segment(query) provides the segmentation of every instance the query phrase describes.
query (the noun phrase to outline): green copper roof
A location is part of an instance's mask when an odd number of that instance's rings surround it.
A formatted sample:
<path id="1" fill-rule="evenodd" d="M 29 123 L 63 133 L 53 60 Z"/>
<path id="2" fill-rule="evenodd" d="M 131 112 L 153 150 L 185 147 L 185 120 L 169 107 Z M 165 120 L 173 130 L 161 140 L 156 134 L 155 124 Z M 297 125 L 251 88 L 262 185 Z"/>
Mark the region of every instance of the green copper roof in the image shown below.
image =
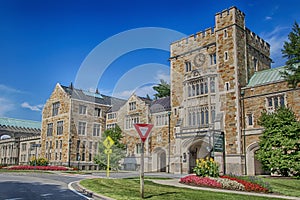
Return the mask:
<path id="1" fill-rule="evenodd" d="M 285 79 L 282 77 L 280 72 L 284 71 L 284 65 L 283 67 L 271 68 L 271 69 L 255 72 L 254 74 L 249 81 L 247 87 L 251 87 L 259 85 L 261 85 L 274 82 L 281 81 Z"/>
<path id="2" fill-rule="evenodd" d="M 22 127 L 26 128 L 41 129 L 41 122 L 26 120 L 16 119 L 10 118 L 6 118 L 0 117 L 0 125 L 3 126 L 5 125 L 6 126 Z"/>

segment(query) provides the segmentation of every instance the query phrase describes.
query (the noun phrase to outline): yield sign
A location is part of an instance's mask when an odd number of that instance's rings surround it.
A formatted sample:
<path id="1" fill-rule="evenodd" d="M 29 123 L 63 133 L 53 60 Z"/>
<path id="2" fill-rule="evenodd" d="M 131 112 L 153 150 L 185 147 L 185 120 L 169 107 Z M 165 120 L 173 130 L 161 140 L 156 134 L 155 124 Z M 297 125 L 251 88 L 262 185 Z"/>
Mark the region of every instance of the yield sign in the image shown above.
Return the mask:
<path id="1" fill-rule="evenodd" d="M 147 138 L 150 132 L 153 127 L 153 125 L 151 124 L 134 124 L 135 129 L 136 129 L 139 134 L 142 141 L 142 142 L 146 142 L 145 141 Z"/>

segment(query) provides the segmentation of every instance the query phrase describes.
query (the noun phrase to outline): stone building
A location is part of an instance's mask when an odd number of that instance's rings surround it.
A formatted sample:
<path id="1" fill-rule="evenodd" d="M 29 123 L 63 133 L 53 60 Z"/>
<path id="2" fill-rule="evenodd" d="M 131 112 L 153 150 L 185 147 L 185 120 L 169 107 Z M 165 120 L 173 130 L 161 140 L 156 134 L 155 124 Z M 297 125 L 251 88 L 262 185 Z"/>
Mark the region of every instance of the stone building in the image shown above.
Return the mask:
<path id="1" fill-rule="evenodd" d="M 5 165 L 9 165 L 28 164 L 30 160 L 34 157 L 39 154 L 39 148 L 32 148 L 32 144 L 38 144 L 40 139 L 41 123 L 34 121 L 17 119 L 9 118 L 0 118 L 0 164 Z"/>
<path id="2" fill-rule="evenodd" d="M 52 165 L 58 165 L 77 166 L 81 169 L 95 169 L 98 167 L 93 163 L 93 159 L 98 150 L 98 144 L 101 138 L 101 134 L 105 129 L 106 123 L 105 119 L 107 111 L 112 109 L 112 103 L 116 107 L 121 106 L 124 101 L 116 98 L 112 98 L 104 95 L 100 95 L 98 91 L 94 92 L 94 93 L 77 89 L 74 88 L 72 84 L 68 87 L 57 84 L 49 99 L 47 101 L 43 109 L 42 117 L 41 140 L 41 156 L 47 158 Z"/>
<path id="3" fill-rule="evenodd" d="M 298 119 L 300 119 L 300 96 L 299 87 L 295 89 L 289 87 L 280 74 L 284 70 L 283 66 L 278 68 L 273 68 L 268 70 L 260 71 L 254 73 L 246 87 L 243 87 L 241 93 L 242 115 L 243 117 L 242 122 L 243 138 L 245 135 L 245 139 L 243 142 L 246 144 L 243 151 L 246 152 L 246 170 L 248 175 L 262 174 L 265 173 L 261 168 L 260 163 L 254 158 L 255 152 L 259 149 L 258 140 L 259 142 L 259 137 L 263 130 L 258 124 L 258 119 L 260 116 L 262 111 L 266 111 L 270 113 L 274 112 L 277 108 L 282 106 L 291 108 L 295 114 Z"/>
<path id="4" fill-rule="evenodd" d="M 169 128 L 170 98 L 167 97 L 156 100 L 151 100 L 147 98 L 140 97 L 133 94 L 121 108 L 115 113 L 108 113 L 107 119 L 112 114 L 117 118 L 114 123 L 119 125 L 123 133 L 122 143 L 126 144 L 126 156 L 122 163 L 124 170 L 139 170 L 142 146 L 140 137 L 133 125 L 137 123 L 154 124 L 153 128 L 145 143 L 145 148 L 144 150 L 145 154 L 144 158 L 145 164 L 145 171 L 166 172 L 167 168 L 168 142 Z"/>
<path id="5" fill-rule="evenodd" d="M 234 6 L 215 15 L 215 28 L 209 28 L 204 31 L 175 42 L 171 44 L 171 95 L 172 117 L 175 125 L 173 138 L 175 138 L 173 145 L 175 146 L 173 154 L 174 158 L 184 157 L 187 162 L 177 163 L 180 159 L 174 160 L 174 172 L 190 172 L 195 165 L 195 158 L 203 158 L 211 155 L 212 147 L 212 134 L 217 131 L 224 132 L 225 136 L 226 172 L 232 172 L 236 174 L 243 174 L 245 159 L 243 151 L 242 128 L 241 123 L 242 119 L 241 110 L 241 88 L 246 86 L 254 72 L 270 68 L 270 45 L 263 40 L 245 26 L 245 15 Z M 215 152 L 214 157 L 221 165 L 223 162 L 222 154 Z"/>

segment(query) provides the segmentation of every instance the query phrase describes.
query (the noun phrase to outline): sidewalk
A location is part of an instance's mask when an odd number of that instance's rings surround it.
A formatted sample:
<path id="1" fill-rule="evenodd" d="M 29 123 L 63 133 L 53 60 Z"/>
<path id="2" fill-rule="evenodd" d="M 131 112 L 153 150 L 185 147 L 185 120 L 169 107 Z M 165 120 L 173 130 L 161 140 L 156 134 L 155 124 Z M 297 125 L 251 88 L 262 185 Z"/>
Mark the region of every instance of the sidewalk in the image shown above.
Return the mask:
<path id="1" fill-rule="evenodd" d="M 179 183 L 179 179 L 169 179 L 165 180 L 151 179 L 154 183 L 171 186 L 186 188 L 197 190 L 202 190 L 215 192 L 219 192 L 237 194 L 249 195 L 253 196 L 266 197 L 283 199 L 296 200 L 300 200 L 300 198 L 299 197 L 295 197 L 272 194 L 258 193 L 239 191 L 220 189 L 211 188 L 199 187 L 191 186 Z M 93 192 L 86 189 L 79 184 L 79 182 L 74 182 L 72 185 L 73 188 L 79 192 L 86 195 L 86 196 L 91 197 L 96 200 L 114 200 L 111 198 L 107 197 L 100 194 L 94 193 Z"/>

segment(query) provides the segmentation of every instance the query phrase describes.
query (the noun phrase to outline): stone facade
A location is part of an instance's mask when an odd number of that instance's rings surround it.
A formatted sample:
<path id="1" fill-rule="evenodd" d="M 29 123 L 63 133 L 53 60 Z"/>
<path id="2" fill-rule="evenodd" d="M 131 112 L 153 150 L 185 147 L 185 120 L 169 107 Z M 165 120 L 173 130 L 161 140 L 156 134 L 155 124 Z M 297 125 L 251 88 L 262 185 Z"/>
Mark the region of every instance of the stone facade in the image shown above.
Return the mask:
<path id="1" fill-rule="evenodd" d="M 210 28 L 184 39 L 171 44 L 171 55 L 170 59 L 171 65 L 171 102 L 175 131 L 176 155 L 178 162 L 182 156 L 187 159 L 182 164 L 182 169 L 177 173 L 184 172 L 190 172 L 194 166 L 196 158 L 202 158 L 211 155 L 212 145 L 212 133 L 217 130 L 225 133 L 226 172 L 232 172 L 236 174 L 243 174 L 243 168 L 244 160 L 242 138 L 242 122 L 240 97 L 241 87 L 244 87 L 255 71 L 258 71 L 270 68 L 270 46 L 255 34 L 245 27 L 245 15 L 241 11 L 234 7 L 215 14 L 215 28 Z M 222 164 L 224 159 L 217 152 L 214 156 L 216 160 Z"/>
<path id="2" fill-rule="evenodd" d="M 41 123 L 34 121 L 17 119 L 9 118 L 0 118 L 0 165 L 15 165 L 22 164 L 20 165 L 28 164 L 31 159 L 39 154 L 40 148 L 35 149 L 31 148 L 33 144 L 39 143 L 40 139 Z"/>
<path id="3" fill-rule="evenodd" d="M 287 82 L 280 80 L 281 81 L 267 83 L 254 86 L 250 87 L 246 87 L 242 88 L 244 95 L 241 99 L 242 103 L 245 108 L 242 113 L 244 113 L 243 119 L 244 121 L 243 129 L 245 137 L 246 166 L 247 174 L 252 175 L 261 174 L 265 172 L 259 167 L 260 163 L 255 159 L 255 153 L 259 148 L 258 141 L 259 143 L 259 137 L 263 130 L 258 124 L 258 120 L 261 115 L 261 111 L 274 112 L 278 107 L 283 106 L 288 107 L 292 109 L 298 119 L 300 119 L 300 95 L 299 88 L 293 89 L 289 88 Z"/>
<path id="4" fill-rule="evenodd" d="M 96 169 L 97 165 L 93 161 L 94 156 L 98 153 L 98 144 L 100 141 L 102 132 L 106 129 L 106 113 L 111 107 L 106 97 L 102 96 L 98 93 L 93 93 L 76 89 L 71 85 L 67 87 L 57 84 L 49 99 L 47 101 L 44 107 L 43 112 L 41 136 L 41 142 L 42 146 L 41 151 L 41 155 L 49 160 L 50 164 L 57 165 L 68 165 L 81 168 L 79 169 Z"/>

